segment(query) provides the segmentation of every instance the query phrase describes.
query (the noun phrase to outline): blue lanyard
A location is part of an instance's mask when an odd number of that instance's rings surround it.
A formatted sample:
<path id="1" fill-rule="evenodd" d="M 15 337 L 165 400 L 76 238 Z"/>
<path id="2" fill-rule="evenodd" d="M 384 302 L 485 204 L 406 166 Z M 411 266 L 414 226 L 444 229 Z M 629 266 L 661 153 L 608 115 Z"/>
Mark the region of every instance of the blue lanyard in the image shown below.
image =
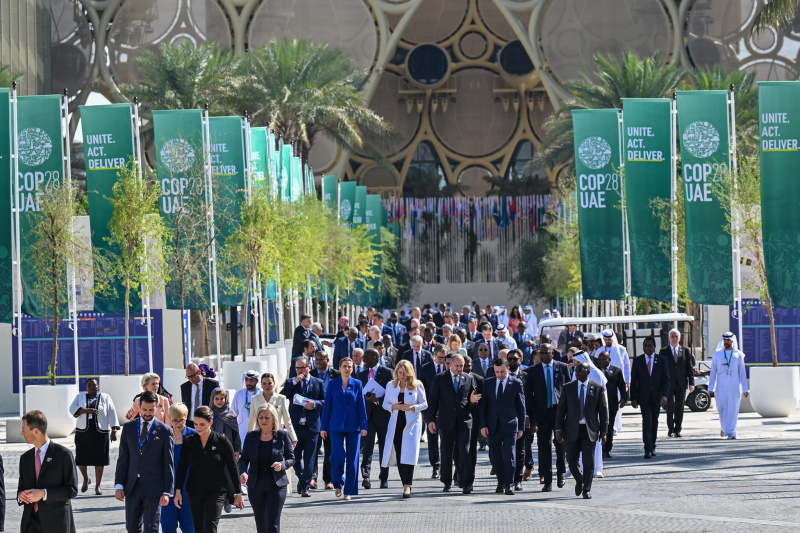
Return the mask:
<path id="1" fill-rule="evenodd" d="M 725 357 L 725 366 L 729 366 L 730 368 L 730 363 L 732 356 L 732 350 L 729 355 L 724 349 L 723 353 Z"/>
<path id="2" fill-rule="evenodd" d="M 138 427 L 137 435 L 137 439 L 139 443 L 139 449 L 141 453 L 141 451 L 155 425 L 155 418 L 150 421 L 150 426 L 145 437 L 143 441 L 141 438 L 141 416 L 137 420 L 137 429 Z"/>

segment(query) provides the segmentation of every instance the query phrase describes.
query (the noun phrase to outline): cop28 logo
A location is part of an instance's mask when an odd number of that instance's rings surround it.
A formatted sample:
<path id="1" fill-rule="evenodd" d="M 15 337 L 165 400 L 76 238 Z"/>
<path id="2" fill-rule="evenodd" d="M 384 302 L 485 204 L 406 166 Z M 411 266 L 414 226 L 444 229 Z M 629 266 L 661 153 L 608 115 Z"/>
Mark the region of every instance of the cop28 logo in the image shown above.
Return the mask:
<path id="1" fill-rule="evenodd" d="M 194 151 L 188 142 L 183 139 L 176 138 L 168 141 L 164 144 L 160 152 L 161 162 L 172 172 L 179 173 L 184 172 L 191 168 L 195 161 L 195 155 Z"/>
<path id="2" fill-rule="evenodd" d="M 53 144 L 48 134 L 43 130 L 39 128 L 28 128 L 21 131 L 18 136 L 19 156 L 21 162 L 30 167 L 38 166 L 44 163 L 50 156 L 52 152 Z"/>
<path id="3" fill-rule="evenodd" d="M 351 213 L 351 204 L 349 200 L 343 200 L 340 207 L 341 214 L 341 218 L 345 220 L 347 220 L 349 217 Z"/>
<path id="4" fill-rule="evenodd" d="M 589 168 L 595 170 L 601 169 L 610 161 L 611 155 L 611 147 L 605 139 L 596 136 L 586 138 L 580 145 L 578 149 L 579 159 Z"/>
<path id="5" fill-rule="evenodd" d="M 720 135 L 716 128 L 709 122 L 697 121 L 690 124 L 683 133 L 682 138 L 684 146 L 689 152 L 693 156 L 697 158 L 706 158 L 711 156 L 717 151 L 720 141 Z"/>

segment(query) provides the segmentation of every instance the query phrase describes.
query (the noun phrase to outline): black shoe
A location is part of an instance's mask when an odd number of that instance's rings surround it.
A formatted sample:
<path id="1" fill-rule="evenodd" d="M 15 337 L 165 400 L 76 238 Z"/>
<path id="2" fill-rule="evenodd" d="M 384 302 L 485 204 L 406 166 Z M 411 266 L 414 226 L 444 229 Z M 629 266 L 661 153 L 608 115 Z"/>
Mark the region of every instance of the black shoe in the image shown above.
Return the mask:
<path id="1" fill-rule="evenodd" d="M 550 484 L 545 484 L 542 489 L 542 492 L 552 492 L 552 485 Z"/>
<path id="2" fill-rule="evenodd" d="M 509 486 L 505 488 L 505 495 L 514 495 L 514 491 L 512 487 L 510 486 Z"/>
<path id="3" fill-rule="evenodd" d="M 309 494 L 308 490 L 302 490 L 300 494 L 302 498 L 303 497 L 310 497 L 310 492 Z"/>
<path id="4" fill-rule="evenodd" d="M 364 489 L 371 489 L 371 483 L 369 479 L 365 478 L 364 478 L 362 482 L 362 485 Z"/>
<path id="5" fill-rule="evenodd" d="M 607 452 L 603 452 L 603 458 L 606 459 L 612 459 L 612 458 L 611 454 Z"/>
<path id="6" fill-rule="evenodd" d="M 465 494 L 471 494 L 473 490 L 472 486 L 471 485 L 467 485 L 462 489 L 462 493 Z"/>
<path id="7" fill-rule="evenodd" d="M 578 481 L 576 480 L 575 490 L 575 494 L 576 496 L 580 496 L 582 492 L 583 486 L 582 481 Z"/>
<path id="8" fill-rule="evenodd" d="M 651 457 L 655 457 L 656 455 L 656 454 L 655 450 L 654 450 L 650 452 L 651 456 Z"/>
<path id="9" fill-rule="evenodd" d="M 674 438 L 674 434 L 673 432 L 669 432 L 668 435 L 668 437 L 672 438 L 673 436 Z"/>
<path id="10" fill-rule="evenodd" d="M 484 444 L 480 444 L 479 447 L 479 451 L 485 451 L 486 449 L 486 445 Z"/>
<path id="11" fill-rule="evenodd" d="M 676 432 L 674 436 L 677 438 L 681 438 L 682 436 L 680 432 Z"/>
<path id="12" fill-rule="evenodd" d="M 492 476 L 496 474 L 495 469 L 493 466 L 490 471 L 490 475 L 492 475 Z"/>
<path id="13" fill-rule="evenodd" d="M 592 499 L 592 496 L 590 491 L 584 491 L 583 494 L 583 498 L 586 499 Z"/>
<path id="14" fill-rule="evenodd" d="M 380 481 L 380 489 L 388 489 L 388 482 L 387 480 L 384 480 Z"/>
<path id="15" fill-rule="evenodd" d="M 516 483 L 514 486 L 514 490 L 517 491 L 523 491 L 521 483 Z"/>
<path id="16" fill-rule="evenodd" d="M 562 488 L 566 485 L 565 484 L 564 474 L 558 474 L 557 477 L 557 484 L 558 488 Z"/>
<path id="17" fill-rule="evenodd" d="M 438 479 L 439 477 L 439 470 L 436 466 L 435 468 L 434 466 L 432 474 L 431 479 Z"/>
<path id="18" fill-rule="evenodd" d="M 649 452 L 645 452 L 644 457 L 646 459 L 650 459 L 652 456 L 653 455 Z"/>
<path id="19" fill-rule="evenodd" d="M 504 489 L 502 485 L 497 485 L 495 493 L 503 493 Z"/>
<path id="20" fill-rule="evenodd" d="M 445 486 L 444 484 L 443 492 L 447 493 L 451 492 L 451 485 L 447 484 Z"/>

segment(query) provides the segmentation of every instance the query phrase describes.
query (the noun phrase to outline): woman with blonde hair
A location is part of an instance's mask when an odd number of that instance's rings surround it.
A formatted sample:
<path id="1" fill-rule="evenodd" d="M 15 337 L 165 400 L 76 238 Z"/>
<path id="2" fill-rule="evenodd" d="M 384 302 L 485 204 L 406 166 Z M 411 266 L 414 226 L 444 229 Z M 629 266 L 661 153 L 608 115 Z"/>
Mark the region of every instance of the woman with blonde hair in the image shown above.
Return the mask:
<path id="1" fill-rule="evenodd" d="M 462 341 L 460 337 L 455 334 L 451 334 L 447 340 L 447 355 L 453 356 L 459 354 L 465 357 L 468 355 L 466 349 L 462 347 Z"/>
<path id="2" fill-rule="evenodd" d="M 393 380 L 387 385 L 383 404 L 383 408 L 391 412 L 391 416 L 385 440 L 385 447 L 381 466 L 387 469 L 392 445 L 394 447 L 398 465 L 398 470 L 404 487 L 403 498 L 410 498 L 411 488 L 415 466 L 418 462 L 420 447 L 420 440 L 424 426 L 422 413 L 427 407 L 426 393 L 423 384 L 416 379 L 412 364 L 406 360 L 400 360 L 395 368 Z"/>
<path id="3" fill-rule="evenodd" d="M 167 397 L 158 394 L 160 386 L 160 378 L 158 374 L 152 373 L 145 373 L 141 380 L 141 384 L 143 391 L 152 391 L 157 395 L 158 401 L 156 408 L 155 418 L 168 425 L 172 425 L 168 413 L 171 402 Z M 131 420 L 139 415 L 140 395 L 134 399 L 133 405 L 126 415 L 126 419 Z"/>

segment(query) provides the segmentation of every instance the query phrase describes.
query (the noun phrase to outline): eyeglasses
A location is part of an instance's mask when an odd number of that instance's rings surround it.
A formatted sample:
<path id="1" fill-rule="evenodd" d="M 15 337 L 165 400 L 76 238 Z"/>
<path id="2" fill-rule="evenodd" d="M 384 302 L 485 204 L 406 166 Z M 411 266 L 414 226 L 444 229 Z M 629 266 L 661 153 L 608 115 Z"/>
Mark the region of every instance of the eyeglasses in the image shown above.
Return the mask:
<path id="1" fill-rule="evenodd" d="M 485 348 L 479 348 L 479 352 L 488 352 L 489 350 Z"/>
<path id="2" fill-rule="evenodd" d="M 188 375 L 187 373 L 186 378 L 189 379 L 190 379 L 195 376 L 199 374 L 201 372 L 198 370 L 194 374 Z"/>
<path id="3" fill-rule="evenodd" d="M 296 366 L 295 369 L 298 370 L 304 369 L 308 367 L 306 366 Z"/>
<path id="4" fill-rule="evenodd" d="M 519 359 L 519 357 L 507 357 L 507 360 L 510 361 L 518 361 Z"/>
<path id="5" fill-rule="evenodd" d="M 184 419 L 177 419 L 171 421 L 175 424 L 183 424 L 187 421 L 184 417 Z"/>

